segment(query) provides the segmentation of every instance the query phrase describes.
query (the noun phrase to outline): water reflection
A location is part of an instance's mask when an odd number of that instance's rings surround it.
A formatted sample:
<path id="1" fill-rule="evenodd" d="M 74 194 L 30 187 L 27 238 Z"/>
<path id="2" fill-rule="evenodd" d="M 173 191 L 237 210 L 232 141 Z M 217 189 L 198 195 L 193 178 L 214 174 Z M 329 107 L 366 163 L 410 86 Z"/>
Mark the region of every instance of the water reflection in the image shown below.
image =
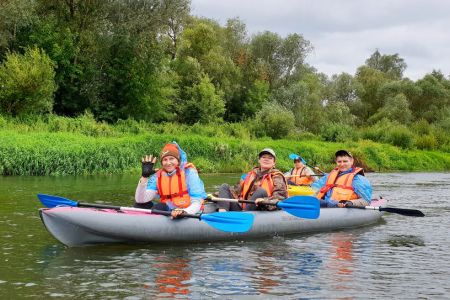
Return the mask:
<path id="1" fill-rule="evenodd" d="M 342 275 L 351 275 L 353 271 L 352 272 L 354 262 L 353 251 L 353 235 L 345 233 L 334 233 L 331 238 L 331 242 L 333 250 L 332 263 L 331 265 L 335 268 L 337 276 Z"/>
<path id="2" fill-rule="evenodd" d="M 322 260 L 319 255 L 308 251 L 308 246 L 297 239 L 286 239 L 278 237 L 273 239 L 256 242 L 247 242 L 233 251 L 211 251 L 202 254 L 203 272 L 208 279 L 205 286 L 210 291 L 214 291 L 214 296 L 227 295 L 267 295 L 277 296 L 292 295 L 293 291 L 300 292 L 310 291 L 319 289 L 318 283 L 310 280 L 320 269 L 322 265 Z"/>
<path id="3" fill-rule="evenodd" d="M 254 258 L 256 266 L 251 273 L 251 277 L 254 282 L 255 287 L 258 292 L 263 294 L 267 294 L 269 293 L 281 284 L 280 282 L 286 279 L 286 275 L 283 271 L 283 266 L 277 264 L 278 259 L 282 253 L 277 252 L 273 249 L 261 249 L 258 253 Z"/>
<path id="4" fill-rule="evenodd" d="M 158 270 L 154 282 L 158 291 L 157 297 L 173 297 L 177 295 L 189 295 L 189 281 L 192 277 L 192 273 L 189 259 L 185 258 L 175 258 L 168 256 L 159 256 L 154 260 L 156 261 L 152 268 Z M 144 288 L 150 288 L 152 287 L 145 283 Z"/>
<path id="5" fill-rule="evenodd" d="M 355 278 L 353 273 L 355 268 L 354 246 L 354 242 L 356 238 L 353 234 L 346 232 L 334 232 L 330 234 L 330 254 L 329 259 L 326 265 L 328 276 L 332 278 L 331 282 L 334 289 L 344 292 L 351 288 L 352 282 Z"/>

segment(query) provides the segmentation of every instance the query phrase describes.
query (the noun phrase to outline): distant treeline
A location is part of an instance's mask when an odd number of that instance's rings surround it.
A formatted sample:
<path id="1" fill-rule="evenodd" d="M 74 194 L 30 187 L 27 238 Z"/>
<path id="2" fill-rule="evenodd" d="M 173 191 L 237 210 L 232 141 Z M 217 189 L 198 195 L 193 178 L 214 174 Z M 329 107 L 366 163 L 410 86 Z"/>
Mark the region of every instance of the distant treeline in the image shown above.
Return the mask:
<path id="1" fill-rule="evenodd" d="M 397 54 L 382 54 L 377 50 L 352 74 L 342 73 L 328 77 L 304 61 L 314 47 L 298 32 L 283 37 L 268 30 L 249 36 L 241 19 L 229 19 L 224 26 L 213 20 L 191 16 L 189 0 L 69 0 L 1 0 L 0 5 L 0 113 L 6 118 L 26 119 L 33 115 L 55 114 L 60 116 L 75 117 L 90 114 L 98 121 L 113 124 L 127 120 L 150 123 L 205 124 L 240 123 L 236 127 L 252 136 L 295 139 L 299 136 L 337 142 L 366 139 L 392 144 L 407 149 L 437 149 L 450 152 L 450 78 L 437 70 L 433 70 L 415 82 L 402 76 L 408 64 Z"/>

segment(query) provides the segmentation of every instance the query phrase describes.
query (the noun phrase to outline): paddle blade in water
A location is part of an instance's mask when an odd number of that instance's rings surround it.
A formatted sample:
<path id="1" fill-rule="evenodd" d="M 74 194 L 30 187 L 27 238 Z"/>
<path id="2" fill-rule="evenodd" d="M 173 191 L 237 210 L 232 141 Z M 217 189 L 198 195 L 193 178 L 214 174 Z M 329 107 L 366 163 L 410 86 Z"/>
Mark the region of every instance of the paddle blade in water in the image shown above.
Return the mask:
<path id="1" fill-rule="evenodd" d="M 423 217 L 425 216 L 424 213 L 419 210 L 412 209 L 408 209 L 389 207 L 380 207 L 379 210 L 391 213 L 396 213 L 401 215 L 419 217 Z"/>
<path id="2" fill-rule="evenodd" d="M 309 219 L 317 219 L 320 215 L 320 204 L 318 199 L 314 197 L 310 196 L 295 196 L 286 199 L 282 201 L 278 202 L 277 206 L 283 210 L 297 217 Z"/>
<path id="3" fill-rule="evenodd" d="M 68 206 L 77 207 L 78 203 L 76 202 L 62 197 L 49 195 L 43 194 L 38 194 L 37 196 L 43 205 L 49 208 L 52 208 L 58 206 Z"/>
<path id="4" fill-rule="evenodd" d="M 236 212 L 222 212 L 220 213 L 202 214 L 200 218 L 203 222 L 204 221 L 215 228 L 222 231 L 229 232 L 246 232 L 250 230 L 253 224 L 254 219 L 254 215 L 250 213 Z"/>

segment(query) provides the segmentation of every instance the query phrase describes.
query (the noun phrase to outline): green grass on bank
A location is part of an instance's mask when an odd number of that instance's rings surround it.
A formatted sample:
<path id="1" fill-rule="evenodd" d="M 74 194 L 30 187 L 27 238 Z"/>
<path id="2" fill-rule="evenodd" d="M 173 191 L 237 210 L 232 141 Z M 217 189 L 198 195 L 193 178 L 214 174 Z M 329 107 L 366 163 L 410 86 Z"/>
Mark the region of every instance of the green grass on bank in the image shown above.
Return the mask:
<path id="1" fill-rule="evenodd" d="M 0 175 L 47 175 L 139 172 L 141 156 L 145 154 L 158 154 L 162 146 L 169 141 L 176 140 L 188 154 L 189 159 L 204 173 L 217 172 L 244 172 L 255 164 L 258 151 L 265 147 L 272 147 L 278 154 L 277 166 L 286 171 L 291 165 L 288 154 L 294 152 L 301 154 L 311 164 L 316 165 L 327 172 L 333 165 L 333 154 L 338 149 L 345 148 L 353 152 L 359 164 L 369 171 L 392 171 L 396 170 L 415 171 L 450 171 L 450 154 L 437 151 L 404 150 L 396 147 L 364 140 L 347 143 L 333 143 L 314 140 L 284 140 L 258 139 L 194 134 L 187 129 L 184 131 L 166 132 L 159 130 L 144 132 L 138 130 L 134 133 L 114 131 L 107 127 L 113 134 L 92 134 L 74 131 L 54 131 L 31 129 L 23 125 L 25 129 L 0 128 Z"/>

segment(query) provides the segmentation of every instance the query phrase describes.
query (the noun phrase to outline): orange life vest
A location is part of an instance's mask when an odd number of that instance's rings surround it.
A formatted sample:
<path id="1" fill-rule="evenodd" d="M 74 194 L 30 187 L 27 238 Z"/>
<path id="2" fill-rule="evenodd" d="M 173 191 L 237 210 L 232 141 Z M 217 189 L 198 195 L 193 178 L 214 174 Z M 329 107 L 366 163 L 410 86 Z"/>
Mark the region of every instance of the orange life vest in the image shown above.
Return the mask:
<path id="1" fill-rule="evenodd" d="M 303 174 L 306 169 L 306 167 L 303 167 L 300 169 L 293 168 L 291 171 L 291 175 L 295 175 L 289 179 L 292 182 L 297 185 L 304 185 L 304 186 L 308 185 L 308 186 L 312 184 L 313 182 L 312 178 L 307 176 L 306 174 Z"/>
<path id="2" fill-rule="evenodd" d="M 186 180 L 186 175 L 184 170 L 188 168 L 195 168 L 194 164 L 188 163 L 184 167 L 184 169 L 178 167 L 176 169 L 176 173 L 171 176 L 167 176 L 167 172 L 162 169 L 159 170 L 156 175 L 157 177 L 157 187 L 161 202 L 165 203 L 169 201 L 173 203 L 176 207 L 181 208 L 186 208 L 191 204 L 190 198 L 187 187 Z"/>
<path id="3" fill-rule="evenodd" d="M 272 196 L 274 186 L 273 181 L 273 177 L 276 175 L 281 175 L 284 179 L 284 175 L 278 170 L 274 170 L 266 174 L 256 183 L 257 175 L 255 169 L 253 170 L 249 172 L 243 182 L 241 182 L 241 192 L 239 196 L 240 199 L 248 200 L 251 196 L 250 192 L 252 188 L 255 184 L 264 189 L 269 197 Z"/>
<path id="4" fill-rule="evenodd" d="M 355 175 L 359 174 L 364 175 L 362 168 L 355 167 L 353 171 L 343 175 L 339 176 L 339 172 L 338 168 L 333 169 L 329 174 L 326 182 L 325 186 L 321 188 L 317 196 L 318 199 L 323 199 L 328 191 L 333 188 L 332 193 L 330 198 L 333 200 L 340 201 L 344 200 L 349 201 L 355 200 L 360 198 L 353 189 L 352 184 Z"/>

